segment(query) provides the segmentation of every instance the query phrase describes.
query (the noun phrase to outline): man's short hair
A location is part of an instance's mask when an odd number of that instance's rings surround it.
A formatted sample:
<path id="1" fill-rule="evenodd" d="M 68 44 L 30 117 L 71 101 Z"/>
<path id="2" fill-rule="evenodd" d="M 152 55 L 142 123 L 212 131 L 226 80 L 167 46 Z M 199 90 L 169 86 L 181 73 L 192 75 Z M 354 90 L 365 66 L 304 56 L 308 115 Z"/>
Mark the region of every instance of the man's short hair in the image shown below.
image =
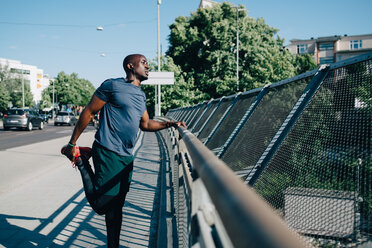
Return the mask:
<path id="1" fill-rule="evenodd" d="M 131 54 L 127 56 L 126 56 L 123 61 L 123 67 L 127 75 L 129 71 L 130 73 L 130 69 L 126 66 L 130 63 L 134 63 L 133 62 L 136 57 L 141 57 L 145 55 L 139 54 Z"/>

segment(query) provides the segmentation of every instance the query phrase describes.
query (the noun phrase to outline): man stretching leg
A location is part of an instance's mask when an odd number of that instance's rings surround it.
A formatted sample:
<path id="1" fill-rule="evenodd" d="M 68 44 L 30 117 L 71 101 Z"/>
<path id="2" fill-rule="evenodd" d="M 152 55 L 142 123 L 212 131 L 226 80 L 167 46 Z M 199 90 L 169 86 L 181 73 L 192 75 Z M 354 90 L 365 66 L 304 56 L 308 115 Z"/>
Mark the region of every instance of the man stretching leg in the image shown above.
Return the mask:
<path id="1" fill-rule="evenodd" d="M 139 128 L 144 131 L 156 131 L 170 127 L 185 126 L 184 122 L 160 122 L 149 119 L 145 104 L 146 98 L 145 94 L 140 87 L 142 82 L 148 78 L 149 68 L 147 60 L 143 55 L 137 54 L 127 55 L 123 62 L 123 67 L 126 73 L 126 78 L 109 79 L 103 82 L 93 95 L 91 101 L 81 114 L 68 144 L 62 149 L 62 153 L 75 163 L 81 174 L 87 199 L 94 211 L 101 215 L 105 215 L 107 234 L 107 247 L 119 247 L 119 242 L 122 220 L 122 209 L 130 184 L 134 158 L 132 154 L 137 134 Z M 100 110 L 99 128 L 96 133 L 92 149 L 79 150 L 76 144 L 79 137 L 91 120 Z M 92 155 L 95 172 L 93 173 L 88 161 Z"/>

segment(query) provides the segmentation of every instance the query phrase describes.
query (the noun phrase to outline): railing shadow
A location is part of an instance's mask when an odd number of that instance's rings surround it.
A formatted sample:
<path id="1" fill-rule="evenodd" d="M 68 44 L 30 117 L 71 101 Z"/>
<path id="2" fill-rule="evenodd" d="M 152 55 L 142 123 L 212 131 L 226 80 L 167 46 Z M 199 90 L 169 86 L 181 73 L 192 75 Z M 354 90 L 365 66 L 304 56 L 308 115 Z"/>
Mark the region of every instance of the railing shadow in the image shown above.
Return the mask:
<path id="1" fill-rule="evenodd" d="M 37 246 L 42 247 L 99 247 L 95 245 L 104 245 L 103 242 L 97 244 L 97 240 L 105 240 L 105 236 L 103 232 L 94 233 L 95 238 L 85 238 L 87 235 L 83 232 L 86 230 L 94 230 L 93 223 L 102 230 L 104 230 L 104 223 L 94 223 L 93 219 L 96 218 L 94 213 L 88 206 L 87 202 L 84 198 L 80 201 L 79 199 L 84 189 L 80 189 L 51 215 L 47 218 L 38 218 L 25 216 L 5 215 L 0 215 L 0 228 L 5 231 L 0 233 L 4 234 L 0 240 L 0 244 L 6 247 L 33 247 Z M 40 224 L 33 230 L 29 230 L 26 228 L 11 224 L 11 220 L 39 220 Z M 71 210 L 62 219 L 59 223 L 58 220 L 66 210 Z"/>
<path id="2" fill-rule="evenodd" d="M 100 216 L 94 213 L 85 197 L 83 188 L 81 188 L 55 211 L 48 218 L 40 218 L 29 216 L 21 216 L 0 214 L 0 246 L 9 247 L 101 247 L 106 247 L 106 230 L 104 216 Z M 136 152 L 137 157 L 134 163 L 134 176 L 132 180 L 131 190 L 129 191 L 123 211 L 123 225 L 120 240 L 121 247 L 151 247 L 156 241 L 157 215 L 154 210 L 158 202 L 158 178 L 160 162 L 152 158 L 159 156 L 159 151 L 153 148 L 157 146 L 156 137 L 154 140 L 140 146 L 147 151 L 144 154 L 140 151 Z M 18 226 L 13 223 L 19 220 L 30 221 L 38 221 L 41 223 L 31 230 L 23 226 Z"/>

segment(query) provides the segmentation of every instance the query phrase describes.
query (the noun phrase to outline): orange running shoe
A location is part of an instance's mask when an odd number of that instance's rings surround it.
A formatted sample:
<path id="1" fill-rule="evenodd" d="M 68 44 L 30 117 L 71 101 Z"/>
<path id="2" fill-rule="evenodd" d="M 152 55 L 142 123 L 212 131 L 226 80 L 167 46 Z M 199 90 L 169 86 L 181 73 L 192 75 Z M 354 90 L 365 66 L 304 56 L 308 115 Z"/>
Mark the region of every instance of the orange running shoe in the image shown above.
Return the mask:
<path id="1" fill-rule="evenodd" d="M 80 157 L 85 158 L 83 159 L 89 160 L 92 155 L 91 150 L 93 150 L 89 147 L 83 147 L 75 146 L 75 156 L 73 158 L 72 163 L 74 167 L 76 163 Z M 61 154 L 66 155 L 65 152 L 68 145 L 64 145 L 61 149 Z"/>

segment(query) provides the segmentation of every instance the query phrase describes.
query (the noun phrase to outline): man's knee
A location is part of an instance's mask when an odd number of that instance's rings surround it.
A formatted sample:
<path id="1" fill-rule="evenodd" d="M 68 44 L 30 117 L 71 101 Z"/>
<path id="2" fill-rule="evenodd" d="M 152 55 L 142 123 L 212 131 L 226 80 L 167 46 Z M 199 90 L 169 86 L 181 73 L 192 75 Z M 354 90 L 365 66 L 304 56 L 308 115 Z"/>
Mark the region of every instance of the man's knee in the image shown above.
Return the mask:
<path id="1" fill-rule="evenodd" d="M 105 215 L 107 211 L 107 209 L 103 209 L 97 208 L 92 207 L 96 214 L 97 213 L 99 215 Z"/>
<path id="2" fill-rule="evenodd" d="M 106 214 L 108 210 L 110 210 L 115 204 L 117 196 L 105 195 L 101 195 L 100 197 L 94 200 L 89 201 L 90 204 L 92 208 L 98 215 L 102 215 Z"/>

